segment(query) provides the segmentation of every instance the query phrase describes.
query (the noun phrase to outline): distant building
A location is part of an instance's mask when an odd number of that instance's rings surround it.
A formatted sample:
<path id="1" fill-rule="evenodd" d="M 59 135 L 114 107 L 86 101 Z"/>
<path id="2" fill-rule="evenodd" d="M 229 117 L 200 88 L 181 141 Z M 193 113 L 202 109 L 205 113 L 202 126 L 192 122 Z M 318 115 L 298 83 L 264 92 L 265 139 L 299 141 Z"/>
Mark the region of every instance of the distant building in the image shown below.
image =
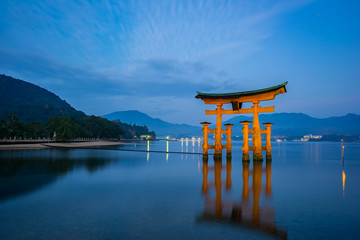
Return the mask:
<path id="1" fill-rule="evenodd" d="M 309 135 L 304 135 L 304 136 L 302 139 L 301 137 L 301 141 L 309 141 L 311 139 L 321 139 L 322 137 L 322 135 L 317 135 L 307 134 Z"/>
<path id="2" fill-rule="evenodd" d="M 144 140 L 148 140 L 153 138 L 153 136 L 149 135 L 140 135 L 140 139 Z"/>
<path id="3" fill-rule="evenodd" d="M 312 135 L 312 137 L 310 138 L 315 139 L 321 139 L 322 137 L 322 135 Z"/>

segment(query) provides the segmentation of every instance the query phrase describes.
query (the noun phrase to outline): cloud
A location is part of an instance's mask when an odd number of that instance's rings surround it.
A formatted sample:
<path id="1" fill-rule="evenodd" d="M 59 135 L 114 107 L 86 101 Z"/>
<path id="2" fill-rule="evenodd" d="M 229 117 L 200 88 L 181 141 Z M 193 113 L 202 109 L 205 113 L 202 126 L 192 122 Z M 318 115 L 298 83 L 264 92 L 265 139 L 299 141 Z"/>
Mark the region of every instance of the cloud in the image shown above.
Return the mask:
<path id="1" fill-rule="evenodd" d="M 47 87 L 58 90 L 63 88 L 73 92 L 85 91 L 96 91 L 100 89 L 106 93 L 114 91 L 118 88 L 127 89 L 119 81 L 115 87 L 111 78 L 111 77 L 97 73 L 96 71 L 92 71 L 88 69 L 73 67 L 46 57 L 35 54 L 24 54 L 7 51 L 3 49 L 0 49 L 0 71 L 6 72 L 10 71 L 25 77 L 25 80 Z"/>
<path id="2" fill-rule="evenodd" d="M 186 102 L 186 106 L 181 106 L 181 111 L 192 111 L 199 105 L 192 105 L 196 91 L 211 92 L 223 92 L 247 90 L 242 88 L 249 76 L 241 75 L 241 61 L 248 56 L 262 50 L 264 41 L 272 36 L 279 16 L 302 6 L 310 1 L 230 1 L 169 1 L 165 0 L 153 1 L 102 1 L 98 2 L 49 0 L 33 1 L 0 1 L 0 5 L 7 15 L 0 17 L 0 28 L 2 33 L 0 37 L 0 71 L 47 88 L 63 97 L 79 109 L 89 110 L 92 115 L 105 109 L 125 107 L 134 108 L 145 102 L 148 109 L 158 109 L 157 114 L 161 114 L 161 108 L 169 110 L 168 104 L 178 105 Z M 121 102 L 116 102 L 117 97 L 121 98 Z"/>
<path id="3" fill-rule="evenodd" d="M 55 61 L 44 56 L 24 54 L 20 54 L 0 49 L 0 70 L 4 72 L 14 72 L 20 75 L 24 80 L 33 79 L 37 79 L 31 82 L 50 89 L 54 91 L 62 93 L 71 98 L 75 96 L 83 96 L 116 95 L 127 96 L 132 95 L 140 97 L 159 96 L 193 96 L 197 90 L 210 90 L 217 87 L 216 81 L 212 79 L 212 74 L 206 75 L 209 72 L 216 76 L 215 72 L 208 70 L 209 67 L 199 62 L 193 63 L 182 63 L 177 61 L 157 60 L 142 61 L 133 65 L 132 71 L 122 75 L 115 75 L 106 72 L 98 73 L 95 68 L 93 71 L 85 68 L 75 68 Z M 202 78 L 207 78 L 205 83 L 202 81 L 197 81 L 197 77 Z"/>
<path id="4" fill-rule="evenodd" d="M 290 3 L 279 1 L 250 2 L 246 1 L 118 1 L 85 2 L 50 1 L 33 1 L 7 2 L 2 4 L 7 13 L 7 18 L 1 18 L 2 35 L 1 44 L 4 49 L 25 53 L 44 55 L 61 63 L 76 68 L 81 68 L 85 66 L 98 72 L 111 72 L 115 75 L 121 75 L 129 69 L 133 63 L 137 64 L 141 61 L 146 61 L 155 68 L 157 63 L 161 61 L 160 67 L 166 72 L 164 61 L 172 60 L 183 65 L 190 62 L 194 67 L 196 63 L 213 66 L 217 71 L 228 70 L 238 60 L 262 49 L 261 42 L 272 35 L 274 23 L 279 15 L 305 4 L 308 1 L 294 1 Z"/>
<path id="5" fill-rule="evenodd" d="M 216 58 L 227 54 L 240 58 L 258 49 L 261 41 L 270 37 L 273 31 L 273 25 L 279 15 L 299 7 L 309 1 L 291 1 L 291 3 L 286 3 L 279 1 L 265 1 L 261 2 L 237 1 L 162 1 L 156 2 L 153 1 L 149 2 L 135 2 L 133 7 L 137 9 L 132 19 L 135 23 L 133 29 L 130 33 L 131 42 L 129 42 L 130 52 L 131 59 L 151 59 L 155 58 L 176 59 L 180 61 L 197 60 L 204 60 L 208 58 Z"/>
<path id="6" fill-rule="evenodd" d="M 183 62 L 171 59 L 151 59 L 147 60 L 143 60 L 131 62 L 130 66 L 127 71 L 122 72 L 125 76 L 131 79 L 135 76 L 143 75 L 142 80 L 145 82 L 150 80 L 153 76 L 163 78 L 157 80 L 163 82 L 169 81 L 169 78 L 173 78 L 178 79 L 179 77 L 191 79 L 194 82 L 199 82 L 199 78 L 202 76 L 211 75 L 214 73 L 214 69 L 210 66 L 198 61 L 199 62 Z"/>

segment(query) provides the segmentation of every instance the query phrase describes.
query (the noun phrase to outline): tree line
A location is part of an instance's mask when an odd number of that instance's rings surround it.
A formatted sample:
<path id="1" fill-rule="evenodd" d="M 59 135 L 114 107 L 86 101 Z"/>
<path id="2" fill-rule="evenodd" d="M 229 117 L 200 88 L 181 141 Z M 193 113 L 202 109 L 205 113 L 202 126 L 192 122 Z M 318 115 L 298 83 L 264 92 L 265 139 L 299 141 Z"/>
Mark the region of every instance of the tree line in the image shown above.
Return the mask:
<path id="1" fill-rule="evenodd" d="M 0 119 L 0 138 L 10 138 L 14 139 L 25 138 L 29 139 L 32 138 L 49 138 L 61 141 L 69 140 L 79 138 L 94 138 L 98 139 L 105 138 L 113 138 L 118 139 L 125 138 L 129 139 L 138 138 L 142 135 L 146 134 L 155 137 L 155 132 L 149 132 L 147 126 L 141 126 L 131 125 L 119 122 L 113 122 L 101 117 L 93 116 L 88 116 L 84 118 L 78 118 L 67 116 L 57 116 L 51 117 L 48 121 L 44 122 L 33 121 L 29 122 L 22 122 L 16 117 L 15 113 L 12 113 L 4 118 L 6 119 Z"/>

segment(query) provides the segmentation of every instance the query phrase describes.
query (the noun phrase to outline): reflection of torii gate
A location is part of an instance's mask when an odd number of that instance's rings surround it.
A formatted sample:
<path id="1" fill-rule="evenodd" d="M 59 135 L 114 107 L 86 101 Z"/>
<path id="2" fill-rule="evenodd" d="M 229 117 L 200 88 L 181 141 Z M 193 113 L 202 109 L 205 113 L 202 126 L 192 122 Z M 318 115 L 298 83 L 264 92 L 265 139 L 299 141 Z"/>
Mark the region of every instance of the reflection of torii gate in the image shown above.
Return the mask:
<path id="1" fill-rule="evenodd" d="M 266 161 L 266 166 L 264 170 L 261 161 L 253 161 L 253 170 L 250 169 L 248 161 L 243 161 L 242 178 L 243 176 L 242 197 L 240 202 L 229 199 L 222 199 L 223 191 L 223 184 L 228 193 L 232 193 L 231 165 L 231 161 L 227 161 L 224 167 L 221 161 L 214 161 L 214 167 L 208 166 L 208 161 L 203 161 L 203 177 L 202 192 L 205 198 L 204 212 L 198 217 L 198 221 L 215 221 L 223 223 L 229 223 L 260 231 L 282 239 L 287 239 L 287 230 L 277 226 L 275 219 L 275 209 L 268 205 L 261 204 L 260 199 L 262 192 L 265 192 L 266 199 L 271 200 L 271 161 Z M 214 171 L 214 181 L 208 183 L 208 175 L 209 171 Z M 226 169 L 226 178 L 223 182 L 222 173 L 222 169 Z M 265 186 L 263 185 L 262 176 L 265 172 Z M 249 184 L 250 176 L 252 176 L 252 186 Z M 215 190 L 215 198 L 211 193 Z M 252 202 L 251 200 L 252 193 Z"/>
<path id="2" fill-rule="evenodd" d="M 253 128 L 249 130 L 248 126 L 251 122 L 243 121 L 243 136 L 244 140 L 243 151 L 243 160 L 249 160 L 249 150 L 253 150 L 253 160 L 262 160 L 262 150 L 266 148 L 267 157 L 271 159 L 271 142 L 270 144 L 271 123 L 265 124 L 267 129 L 265 130 L 261 130 L 259 122 L 258 113 L 267 112 L 274 112 L 274 106 L 268 107 L 263 107 L 259 106 L 259 102 L 275 99 L 276 95 L 287 92 L 285 86 L 287 82 L 273 87 L 258 90 L 241 92 L 217 94 L 205 93 L 197 92 L 196 98 L 200 98 L 206 104 L 214 104 L 218 107 L 214 110 L 206 110 L 205 115 L 217 115 L 216 125 L 216 129 L 208 129 L 210 123 L 206 122 L 202 122 L 204 136 L 203 153 L 207 154 L 209 149 L 215 149 L 215 158 L 221 158 L 222 148 L 227 149 L 227 153 L 231 155 L 231 130 L 232 124 L 226 124 L 227 130 L 222 130 L 221 126 L 222 124 L 222 114 L 240 114 L 253 113 Z M 208 133 L 215 133 L 215 145 L 208 145 L 207 138 L 208 140 Z M 261 133 L 267 133 L 267 142 L 266 147 L 263 148 L 261 144 Z M 242 109 L 242 103 L 251 101 L 254 105 L 250 108 Z M 221 134 L 227 134 L 227 144 L 222 146 L 221 142 Z M 252 147 L 248 147 L 248 133 L 252 133 L 253 145 Z M 232 104 L 232 109 L 226 110 L 221 107 L 225 104 Z"/>

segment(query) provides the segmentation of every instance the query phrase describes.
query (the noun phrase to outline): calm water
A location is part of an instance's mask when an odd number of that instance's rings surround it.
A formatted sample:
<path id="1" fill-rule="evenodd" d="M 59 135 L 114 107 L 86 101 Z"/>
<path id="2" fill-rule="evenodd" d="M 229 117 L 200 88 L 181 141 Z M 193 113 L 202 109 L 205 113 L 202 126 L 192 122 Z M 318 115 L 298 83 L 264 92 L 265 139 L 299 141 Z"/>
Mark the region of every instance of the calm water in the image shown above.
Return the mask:
<path id="1" fill-rule="evenodd" d="M 111 151 L 107 150 L 48 150 L 0 151 L 0 239 L 272 239 L 276 238 L 299 239 L 360 239 L 360 144 L 344 143 L 343 164 L 341 143 L 273 143 L 273 161 L 269 162 L 243 164 L 241 160 L 241 142 L 234 142 L 232 161 L 214 162 L 210 156 L 207 163 L 198 155 Z M 172 142 L 161 141 L 150 143 L 149 150 L 199 152 L 200 148 L 199 144 Z M 147 150 L 147 143 L 125 145 L 118 148 Z"/>

